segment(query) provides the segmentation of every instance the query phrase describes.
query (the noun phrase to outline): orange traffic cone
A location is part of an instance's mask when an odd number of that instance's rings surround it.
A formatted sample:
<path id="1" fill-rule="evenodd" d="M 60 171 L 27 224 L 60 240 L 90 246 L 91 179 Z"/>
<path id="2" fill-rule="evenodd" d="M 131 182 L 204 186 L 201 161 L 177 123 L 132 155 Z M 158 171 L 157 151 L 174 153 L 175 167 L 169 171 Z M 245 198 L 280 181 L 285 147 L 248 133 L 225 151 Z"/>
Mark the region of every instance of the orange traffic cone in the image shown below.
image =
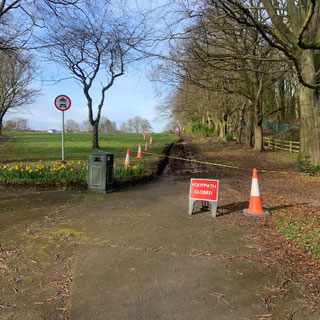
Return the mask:
<path id="1" fill-rule="evenodd" d="M 145 149 L 143 150 L 148 151 L 149 150 L 148 146 L 148 142 L 146 140 Z"/>
<path id="2" fill-rule="evenodd" d="M 152 136 L 150 136 L 150 145 L 154 144 L 152 142 Z"/>
<path id="3" fill-rule="evenodd" d="M 243 214 L 249 216 L 269 216 L 270 212 L 264 209 L 263 210 L 262 204 L 259 187 L 258 182 L 257 170 L 254 168 L 253 170 L 252 181 L 250 199 L 249 208 L 243 210 Z"/>
<path id="4" fill-rule="evenodd" d="M 146 140 L 146 135 L 147 134 L 143 133 L 143 139 Z"/>
<path id="5" fill-rule="evenodd" d="M 142 158 L 141 146 L 140 142 L 139 144 L 137 158 Z"/>
<path id="6" fill-rule="evenodd" d="M 131 166 L 130 165 L 130 151 L 128 148 L 127 151 L 125 160 L 125 164 L 123 164 L 127 167 Z"/>

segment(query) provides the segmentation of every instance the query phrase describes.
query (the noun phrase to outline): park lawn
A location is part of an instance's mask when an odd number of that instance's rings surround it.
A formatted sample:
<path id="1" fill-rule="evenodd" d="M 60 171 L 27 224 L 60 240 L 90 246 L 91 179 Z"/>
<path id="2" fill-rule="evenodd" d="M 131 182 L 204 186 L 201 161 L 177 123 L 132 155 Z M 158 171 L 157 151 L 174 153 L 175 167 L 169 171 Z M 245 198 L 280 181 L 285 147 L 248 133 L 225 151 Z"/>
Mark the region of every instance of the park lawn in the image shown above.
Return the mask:
<path id="1" fill-rule="evenodd" d="M 10 136 L 10 140 L 0 147 L 0 164 L 17 163 L 28 163 L 42 161 L 44 162 L 61 160 L 61 133 L 29 132 L 5 132 L 4 135 Z M 100 149 L 91 149 L 91 143 L 92 135 L 89 133 L 65 133 L 65 160 L 87 160 L 90 153 L 97 151 L 105 151 L 113 153 L 116 164 L 124 163 L 127 149 L 130 149 L 131 161 L 133 164 L 137 163 L 136 157 L 139 143 L 141 143 L 142 151 L 144 151 L 145 143 L 143 139 L 142 134 L 116 133 L 99 134 L 99 139 Z M 166 133 L 152 134 L 153 145 L 149 147 L 149 153 L 161 154 L 166 144 L 173 142 L 177 139 L 177 135 Z M 144 154 L 142 159 L 140 160 L 145 166 L 158 160 L 158 157 Z M 149 145 L 150 134 L 148 135 L 147 140 Z"/>

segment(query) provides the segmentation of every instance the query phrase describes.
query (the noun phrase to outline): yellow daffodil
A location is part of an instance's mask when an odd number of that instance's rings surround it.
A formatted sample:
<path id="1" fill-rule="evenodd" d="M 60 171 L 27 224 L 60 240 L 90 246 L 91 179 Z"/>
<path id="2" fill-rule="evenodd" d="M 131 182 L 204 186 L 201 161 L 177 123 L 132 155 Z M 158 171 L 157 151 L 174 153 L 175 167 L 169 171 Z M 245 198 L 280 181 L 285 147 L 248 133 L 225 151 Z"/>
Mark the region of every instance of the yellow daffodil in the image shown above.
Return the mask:
<path id="1" fill-rule="evenodd" d="M 16 164 L 15 169 L 16 170 L 20 169 L 19 168 Z"/>
<path id="2" fill-rule="evenodd" d="M 137 165 L 135 165 L 131 168 L 134 170 L 138 169 L 137 168 Z"/>
<path id="3" fill-rule="evenodd" d="M 34 171 L 31 169 L 28 171 L 31 173 Z"/>

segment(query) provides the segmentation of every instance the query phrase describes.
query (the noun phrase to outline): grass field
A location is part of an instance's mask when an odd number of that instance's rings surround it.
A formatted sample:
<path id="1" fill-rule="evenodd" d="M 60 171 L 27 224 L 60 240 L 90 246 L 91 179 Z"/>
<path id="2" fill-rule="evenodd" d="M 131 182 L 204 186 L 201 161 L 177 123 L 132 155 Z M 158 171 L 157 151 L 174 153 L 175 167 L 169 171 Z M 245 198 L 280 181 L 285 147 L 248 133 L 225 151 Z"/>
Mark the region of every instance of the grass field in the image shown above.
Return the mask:
<path id="1" fill-rule="evenodd" d="M 0 147 L 0 164 L 27 162 L 46 161 L 50 161 L 61 160 L 61 133 L 25 132 L 5 132 L 3 135 L 10 136 L 10 140 Z M 107 151 L 115 154 L 115 162 L 119 164 L 124 162 L 127 149 L 130 149 L 132 163 L 137 163 L 136 157 L 138 149 L 138 144 L 141 143 L 142 151 L 144 151 L 145 142 L 141 134 L 111 133 L 106 134 L 99 134 L 100 151 Z M 87 160 L 89 154 L 97 150 L 91 148 L 91 133 L 65 133 L 65 160 Z M 160 155 L 165 145 L 177 139 L 177 135 L 165 133 L 159 134 L 152 134 L 153 145 L 149 147 L 149 151 Z M 141 162 L 149 162 L 150 155 L 144 155 Z M 152 160 L 158 160 L 155 156 Z M 149 135 L 147 139 L 149 145 Z"/>

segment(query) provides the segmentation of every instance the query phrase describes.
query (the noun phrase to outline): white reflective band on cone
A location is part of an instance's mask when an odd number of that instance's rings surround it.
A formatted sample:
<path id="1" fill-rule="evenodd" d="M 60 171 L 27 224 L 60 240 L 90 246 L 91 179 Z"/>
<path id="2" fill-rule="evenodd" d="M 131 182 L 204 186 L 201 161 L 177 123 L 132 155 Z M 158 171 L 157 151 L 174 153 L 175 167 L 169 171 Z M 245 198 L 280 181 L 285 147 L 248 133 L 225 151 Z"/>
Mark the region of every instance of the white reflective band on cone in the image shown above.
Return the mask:
<path id="1" fill-rule="evenodd" d="M 252 178 L 251 192 L 251 196 L 260 196 L 260 192 L 258 183 L 258 179 L 256 178 Z"/>

